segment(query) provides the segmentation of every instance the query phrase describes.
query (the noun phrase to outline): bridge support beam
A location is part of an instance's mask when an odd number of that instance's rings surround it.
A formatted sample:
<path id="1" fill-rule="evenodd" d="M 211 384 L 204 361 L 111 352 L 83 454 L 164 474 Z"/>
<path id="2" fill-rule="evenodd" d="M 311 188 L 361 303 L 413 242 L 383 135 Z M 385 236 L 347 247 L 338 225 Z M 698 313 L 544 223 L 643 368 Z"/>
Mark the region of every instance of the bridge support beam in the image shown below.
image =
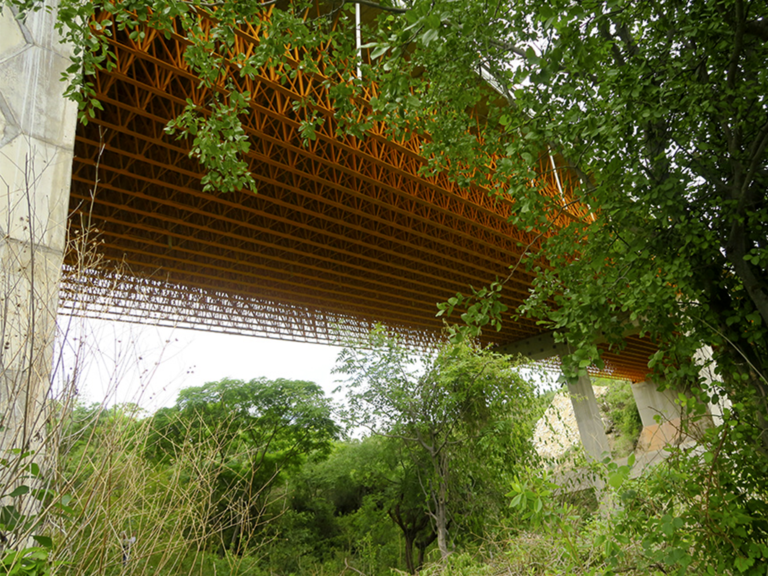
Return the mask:
<path id="1" fill-rule="evenodd" d="M 588 458 L 599 461 L 606 455 L 610 455 L 610 449 L 589 376 L 584 376 L 574 379 L 568 379 L 567 383 L 582 444 Z M 521 355 L 534 360 L 544 360 L 569 353 L 568 344 L 556 342 L 552 333 L 545 333 L 499 348 L 498 352 L 513 355 Z"/>
<path id="2" fill-rule="evenodd" d="M 595 461 L 600 461 L 606 456 L 610 456 L 610 447 L 596 400 L 593 387 L 589 376 L 582 376 L 575 379 L 569 379 L 567 383 L 581 441 L 588 459 Z"/>
<path id="3" fill-rule="evenodd" d="M 680 438 L 681 418 L 681 407 L 675 402 L 677 395 L 673 389 L 659 390 L 657 384 L 651 381 L 633 383 L 631 386 L 636 405 L 642 421 L 643 426 L 637 446 L 646 451 L 652 451 L 660 449 Z"/>
<path id="4" fill-rule="evenodd" d="M 661 449 L 671 444 L 676 444 L 700 437 L 705 429 L 719 422 L 722 407 L 709 404 L 703 407 L 698 416 L 683 421 L 686 416 L 678 398 L 681 390 L 673 388 L 660 390 L 657 384 L 651 381 L 637 383 L 632 385 L 633 394 L 642 422 L 643 426 L 637 446 L 644 451 L 653 451 Z M 722 402 L 727 403 L 727 399 Z"/>
<path id="5" fill-rule="evenodd" d="M 55 14 L 44 9 L 29 15 L 25 21 L 18 21 L 7 6 L 0 15 L 0 417 L 3 427 L 0 433 L 0 451 L 4 457 L 9 448 L 37 449 L 42 440 L 45 401 L 49 392 L 60 274 L 65 246 L 66 225 L 77 113 L 77 106 L 63 98 L 62 72 L 70 65 L 68 48 L 60 43 L 54 28 Z"/>
<path id="6" fill-rule="evenodd" d="M 568 353 L 568 348 L 567 344 L 556 342 L 552 333 L 550 332 L 527 338 L 511 344 L 500 346 L 496 351 L 501 354 L 508 354 L 514 356 L 521 355 L 535 361 L 548 359 L 557 356 L 561 356 Z"/>

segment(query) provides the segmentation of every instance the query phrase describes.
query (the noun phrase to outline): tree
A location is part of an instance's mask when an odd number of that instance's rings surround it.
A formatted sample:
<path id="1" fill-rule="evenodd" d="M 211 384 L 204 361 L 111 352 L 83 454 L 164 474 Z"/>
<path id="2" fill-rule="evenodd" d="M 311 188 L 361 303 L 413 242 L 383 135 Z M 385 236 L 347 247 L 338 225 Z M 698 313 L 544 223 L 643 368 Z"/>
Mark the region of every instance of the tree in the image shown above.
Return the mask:
<path id="1" fill-rule="evenodd" d="M 514 198 L 514 222 L 536 234 L 536 251 L 526 246 L 524 262 L 510 262 L 512 269 L 525 264 L 537 274 L 532 296 L 516 314 L 532 314 L 577 350 L 565 370 L 582 373 L 591 361 L 600 365 L 599 339 L 620 350 L 627 331 L 638 330 L 660 346 L 651 364 L 679 380 L 695 381 L 698 370 L 689 360 L 703 344 L 711 345 L 728 393 L 735 399 L 757 405 L 762 448 L 768 450 L 768 228 L 767 180 L 768 116 L 766 58 L 768 50 L 768 8 L 759 0 L 658 1 L 592 0 L 575 4 L 568 1 L 499 0 L 490 4 L 473 0 L 408 0 L 402 4 L 349 0 L 324 6 L 317 18 L 306 18 L 309 1 L 286 2 L 163 0 L 128 2 L 62 0 L 58 17 L 64 38 L 76 46 L 69 94 L 80 102 L 84 122 L 95 104 L 88 74 L 111 63 L 106 39 L 113 34 L 143 35 L 146 26 L 187 38 L 185 59 L 211 94 L 206 111 L 191 104 L 168 128 L 192 135 L 194 153 L 208 167 L 205 188 L 225 191 L 254 185 L 240 156 L 250 148 L 237 116 L 247 109 L 248 94 L 239 93 L 229 70 L 252 77 L 266 64 L 282 75 L 322 70 L 328 77 L 329 96 L 338 110 L 339 128 L 361 136 L 371 121 L 385 119 L 393 130 L 422 131 L 431 136 L 423 151 L 433 170 L 449 170 L 461 183 L 483 182 L 492 171 L 495 192 Z M 356 2 L 381 9 L 377 20 L 365 25 L 366 51 L 374 63 L 357 74 L 357 55 L 346 9 Z M 474 334 L 501 312 L 490 304 L 497 291 L 481 291 L 480 306 L 473 307 L 475 296 L 456 295 L 441 312 L 466 309 Z M 245 56 L 232 53 L 236 27 L 258 20 L 264 32 L 259 50 Z M 541 194 L 532 180 L 548 170 L 553 159 L 561 183 L 574 190 L 571 196 Z M 306 138 L 311 140 L 316 117 L 309 99 L 296 111 Z M 378 96 L 364 107 L 352 97 L 372 79 L 379 83 Z M 35 0 L 5 0 L 22 11 L 40 8 Z M 299 60 L 290 60 L 285 46 L 301 47 Z M 203 18 L 216 10 L 209 32 L 200 27 Z M 112 18 L 84 27 L 98 13 L 109 13 Z"/>
<path id="2" fill-rule="evenodd" d="M 384 16 L 377 45 L 386 50 L 372 69 L 381 86 L 376 108 L 416 129 L 431 133 L 433 140 L 426 153 L 434 158 L 436 169 L 448 168 L 439 158 L 450 159 L 456 178 L 484 178 L 491 157 L 498 192 L 513 197 L 516 223 L 542 236 L 543 248 L 528 255 L 527 265 L 537 273 L 533 295 L 518 313 L 532 314 L 578 349 L 569 371 L 585 370 L 586 360 L 599 363 L 598 339 L 618 349 L 633 326 L 659 344 L 661 350 L 650 362 L 678 382 L 696 380 L 698 369 L 689 359 L 704 343 L 713 346 L 721 375 L 732 398 L 758 404 L 763 448 L 768 448 L 768 273 L 768 203 L 765 196 L 768 185 L 768 78 L 764 65 L 768 51 L 768 7 L 760 1 L 688 2 L 559 1 L 546 3 L 513 0 L 505 2 L 414 2 L 403 17 Z M 550 161 L 557 162 L 560 181 L 574 188 L 574 198 L 544 195 L 530 183 Z M 459 297 L 443 307 L 446 312 L 472 303 L 472 298 Z M 467 112 L 483 108 L 484 123 Z M 556 215 L 576 216 L 553 225 Z"/>
<path id="3" fill-rule="evenodd" d="M 222 535 L 222 547 L 238 549 L 243 534 L 250 534 L 261 522 L 267 505 L 266 496 L 286 471 L 297 470 L 310 454 L 328 454 L 340 431 L 332 416 L 332 406 L 320 387 L 311 382 L 280 379 L 272 381 L 262 378 L 246 381 L 227 379 L 181 390 L 174 407 L 160 410 L 154 417 L 147 445 L 147 455 L 155 461 L 172 462 L 178 451 L 197 450 L 205 446 L 215 448 L 216 460 L 201 463 L 196 473 L 209 475 L 209 479 L 216 487 L 212 513 L 223 520 L 210 523 L 224 526 L 227 538 Z"/>
<path id="4" fill-rule="evenodd" d="M 505 472 L 528 461 L 532 454 L 530 439 L 532 434 L 531 408 L 533 403 L 532 387 L 515 372 L 509 359 L 463 345 L 447 345 L 432 355 L 418 355 L 406 349 L 382 328 L 373 331 L 365 348 L 348 347 L 340 354 L 336 371 L 348 375 L 348 418 L 352 423 L 399 442 L 410 459 L 424 499 L 424 505 L 434 525 L 439 549 L 443 558 L 450 554 L 449 523 L 462 524 L 461 516 L 472 516 L 470 501 L 489 503 L 483 498 L 503 480 Z M 391 514 L 404 531 L 414 529 L 414 538 L 421 530 L 416 519 L 407 518 L 394 507 Z M 492 510 L 486 506 L 480 513 L 487 516 Z"/>
<path id="5" fill-rule="evenodd" d="M 410 574 L 416 574 L 423 568 L 426 550 L 438 537 L 435 525 L 431 521 L 429 503 L 424 501 L 421 481 L 422 476 L 419 464 L 400 443 L 389 441 L 388 453 L 382 454 L 389 460 L 390 476 L 385 494 L 386 500 L 385 504 L 388 516 L 400 530 L 403 536 L 406 568 Z"/>
<path id="6" fill-rule="evenodd" d="M 377 573 L 393 568 L 401 568 L 399 561 L 404 557 L 406 571 L 413 575 L 422 567 L 426 550 L 436 537 L 428 516 L 414 464 L 408 454 L 404 454 L 400 442 L 376 435 L 337 444 L 328 459 L 310 461 L 289 481 L 290 511 L 280 522 L 281 539 L 270 553 L 271 558 L 287 557 L 294 565 L 276 567 L 284 572 L 309 559 L 329 561 L 341 551 L 356 556 L 359 568 L 366 573 Z M 402 533 L 404 547 L 397 537 L 397 529 Z"/>

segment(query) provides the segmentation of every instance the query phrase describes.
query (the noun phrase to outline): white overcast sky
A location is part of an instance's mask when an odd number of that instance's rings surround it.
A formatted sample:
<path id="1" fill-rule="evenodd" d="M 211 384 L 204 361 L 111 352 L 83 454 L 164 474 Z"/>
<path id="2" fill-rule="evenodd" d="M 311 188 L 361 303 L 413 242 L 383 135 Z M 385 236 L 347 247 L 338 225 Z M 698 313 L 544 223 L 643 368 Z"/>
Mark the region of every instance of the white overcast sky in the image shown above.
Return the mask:
<path id="1" fill-rule="evenodd" d="M 79 399 L 86 404 L 95 403 L 113 404 L 127 402 L 136 403 L 149 412 L 174 404 L 179 390 L 192 386 L 198 386 L 227 377 L 245 380 L 262 377 L 270 379 L 282 378 L 315 382 L 329 395 L 340 385 L 343 375 L 332 374 L 340 348 L 326 345 L 276 340 L 181 329 L 162 328 L 112 321 L 73 319 L 59 316 L 59 328 L 64 337 L 59 339 L 59 348 L 54 356 L 55 384 L 58 390 L 74 379 Z M 556 375 L 540 368 L 528 367 L 521 370 L 522 375 L 533 380 L 542 390 L 556 387 Z M 340 401 L 344 395 L 338 394 L 334 398 Z"/>
<path id="2" fill-rule="evenodd" d="M 69 319 L 59 317 L 60 332 L 67 334 L 54 357 L 57 387 L 74 377 L 80 399 L 87 403 L 101 403 L 134 402 L 150 411 L 173 404 L 180 389 L 222 379 L 226 377 L 247 380 L 255 378 L 307 380 L 320 384 L 328 396 L 337 385 L 338 376 L 331 374 L 339 349 L 331 346 L 179 329 L 162 328 L 108 321 Z"/>

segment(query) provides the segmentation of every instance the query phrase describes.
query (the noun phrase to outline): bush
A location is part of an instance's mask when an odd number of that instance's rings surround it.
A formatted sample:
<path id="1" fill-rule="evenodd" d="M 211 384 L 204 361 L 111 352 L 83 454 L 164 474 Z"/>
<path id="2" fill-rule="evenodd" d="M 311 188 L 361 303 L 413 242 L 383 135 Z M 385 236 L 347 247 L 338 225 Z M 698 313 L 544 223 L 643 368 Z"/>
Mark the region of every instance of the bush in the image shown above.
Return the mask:
<path id="1" fill-rule="evenodd" d="M 615 458 L 625 456 L 634 451 L 641 431 L 643 427 L 641 418 L 635 402 L 631 387 L 631 383 L 627 381 L 607 381 L 608 390 L 602 399 L 604 405 L 603 407 L 608 417 L 613 423 L 616 436 L 616 443 L 613 450 Z"/>

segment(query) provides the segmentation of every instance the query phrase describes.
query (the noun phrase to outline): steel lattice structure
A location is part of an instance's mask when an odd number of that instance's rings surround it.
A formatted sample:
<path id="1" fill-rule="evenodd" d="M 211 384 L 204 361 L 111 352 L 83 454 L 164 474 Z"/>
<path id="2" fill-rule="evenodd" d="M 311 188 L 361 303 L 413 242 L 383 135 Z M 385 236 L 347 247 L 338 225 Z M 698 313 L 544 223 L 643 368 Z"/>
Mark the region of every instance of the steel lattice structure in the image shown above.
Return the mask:
<path id="1" fill-rule="evenodd" d="M 77 132 L 71 199 L 70 237 L 97 236 L 100 264 L 83 268 L 74 249 L 67 256 L 62 294 L 64 307 L 86 315 L 241 334 L 330 343 L 366 332 L 379 321 L 419 344 L 437 339 L 443 324 L 435 315 L 437 302 L 505 276 L 520 257 L 521 246 L 536 245 L 536 239 L 508 223 L 513 205 L 491 197 L 483 187 L 460 188 L 445 175 L 426 177 L 419 174 L 421 141 L 415 135 L 397 142 L 387 137 L 384 125 L 375 125 L 363 139 L 336 136 L 333 111 L 321 76 L 300 73 L 289 79 L 266 67 L 255 81 L 236 77 L 241 89 L 251 92 L 251 113 L 245 121 L 252 148 L 246 159 L 259 188 L 258 193 L 213 194 L 202 191 L 200 165 L 189 157 L 189 144 L 164 133 L 167 121 L 178 116 L 189 99 L 201 105 L 210 96 L 184 62 L 184 39 L 176 34 L 170 40 L 149 28 L 139 41 L 120 34 L 110 40 L 116 67 L 93 78 L 103 110 Z M 632 337 L 620 358 L 607 353 L 608 373 L 643 380 L 652 344 Z M 295 102 L 310 96 L 318 103 L 326 120 L 308 146 L 302 145 Z M 486 343 L 502 344 L 518 341 L 542 332 L 533 321 L 521 320 L 485 334 Z M 503 290 L 505 303 L 513 310 L 529 293 L 532 276 L 521 268 Z M 234 50 L 247 55 L 259 46 L 259 25 L 241 28 Z M 545 155 L 540 171 L 546 194 L 564 195 Z M 580 217 L 565 210 L 558 218 Z"/>

